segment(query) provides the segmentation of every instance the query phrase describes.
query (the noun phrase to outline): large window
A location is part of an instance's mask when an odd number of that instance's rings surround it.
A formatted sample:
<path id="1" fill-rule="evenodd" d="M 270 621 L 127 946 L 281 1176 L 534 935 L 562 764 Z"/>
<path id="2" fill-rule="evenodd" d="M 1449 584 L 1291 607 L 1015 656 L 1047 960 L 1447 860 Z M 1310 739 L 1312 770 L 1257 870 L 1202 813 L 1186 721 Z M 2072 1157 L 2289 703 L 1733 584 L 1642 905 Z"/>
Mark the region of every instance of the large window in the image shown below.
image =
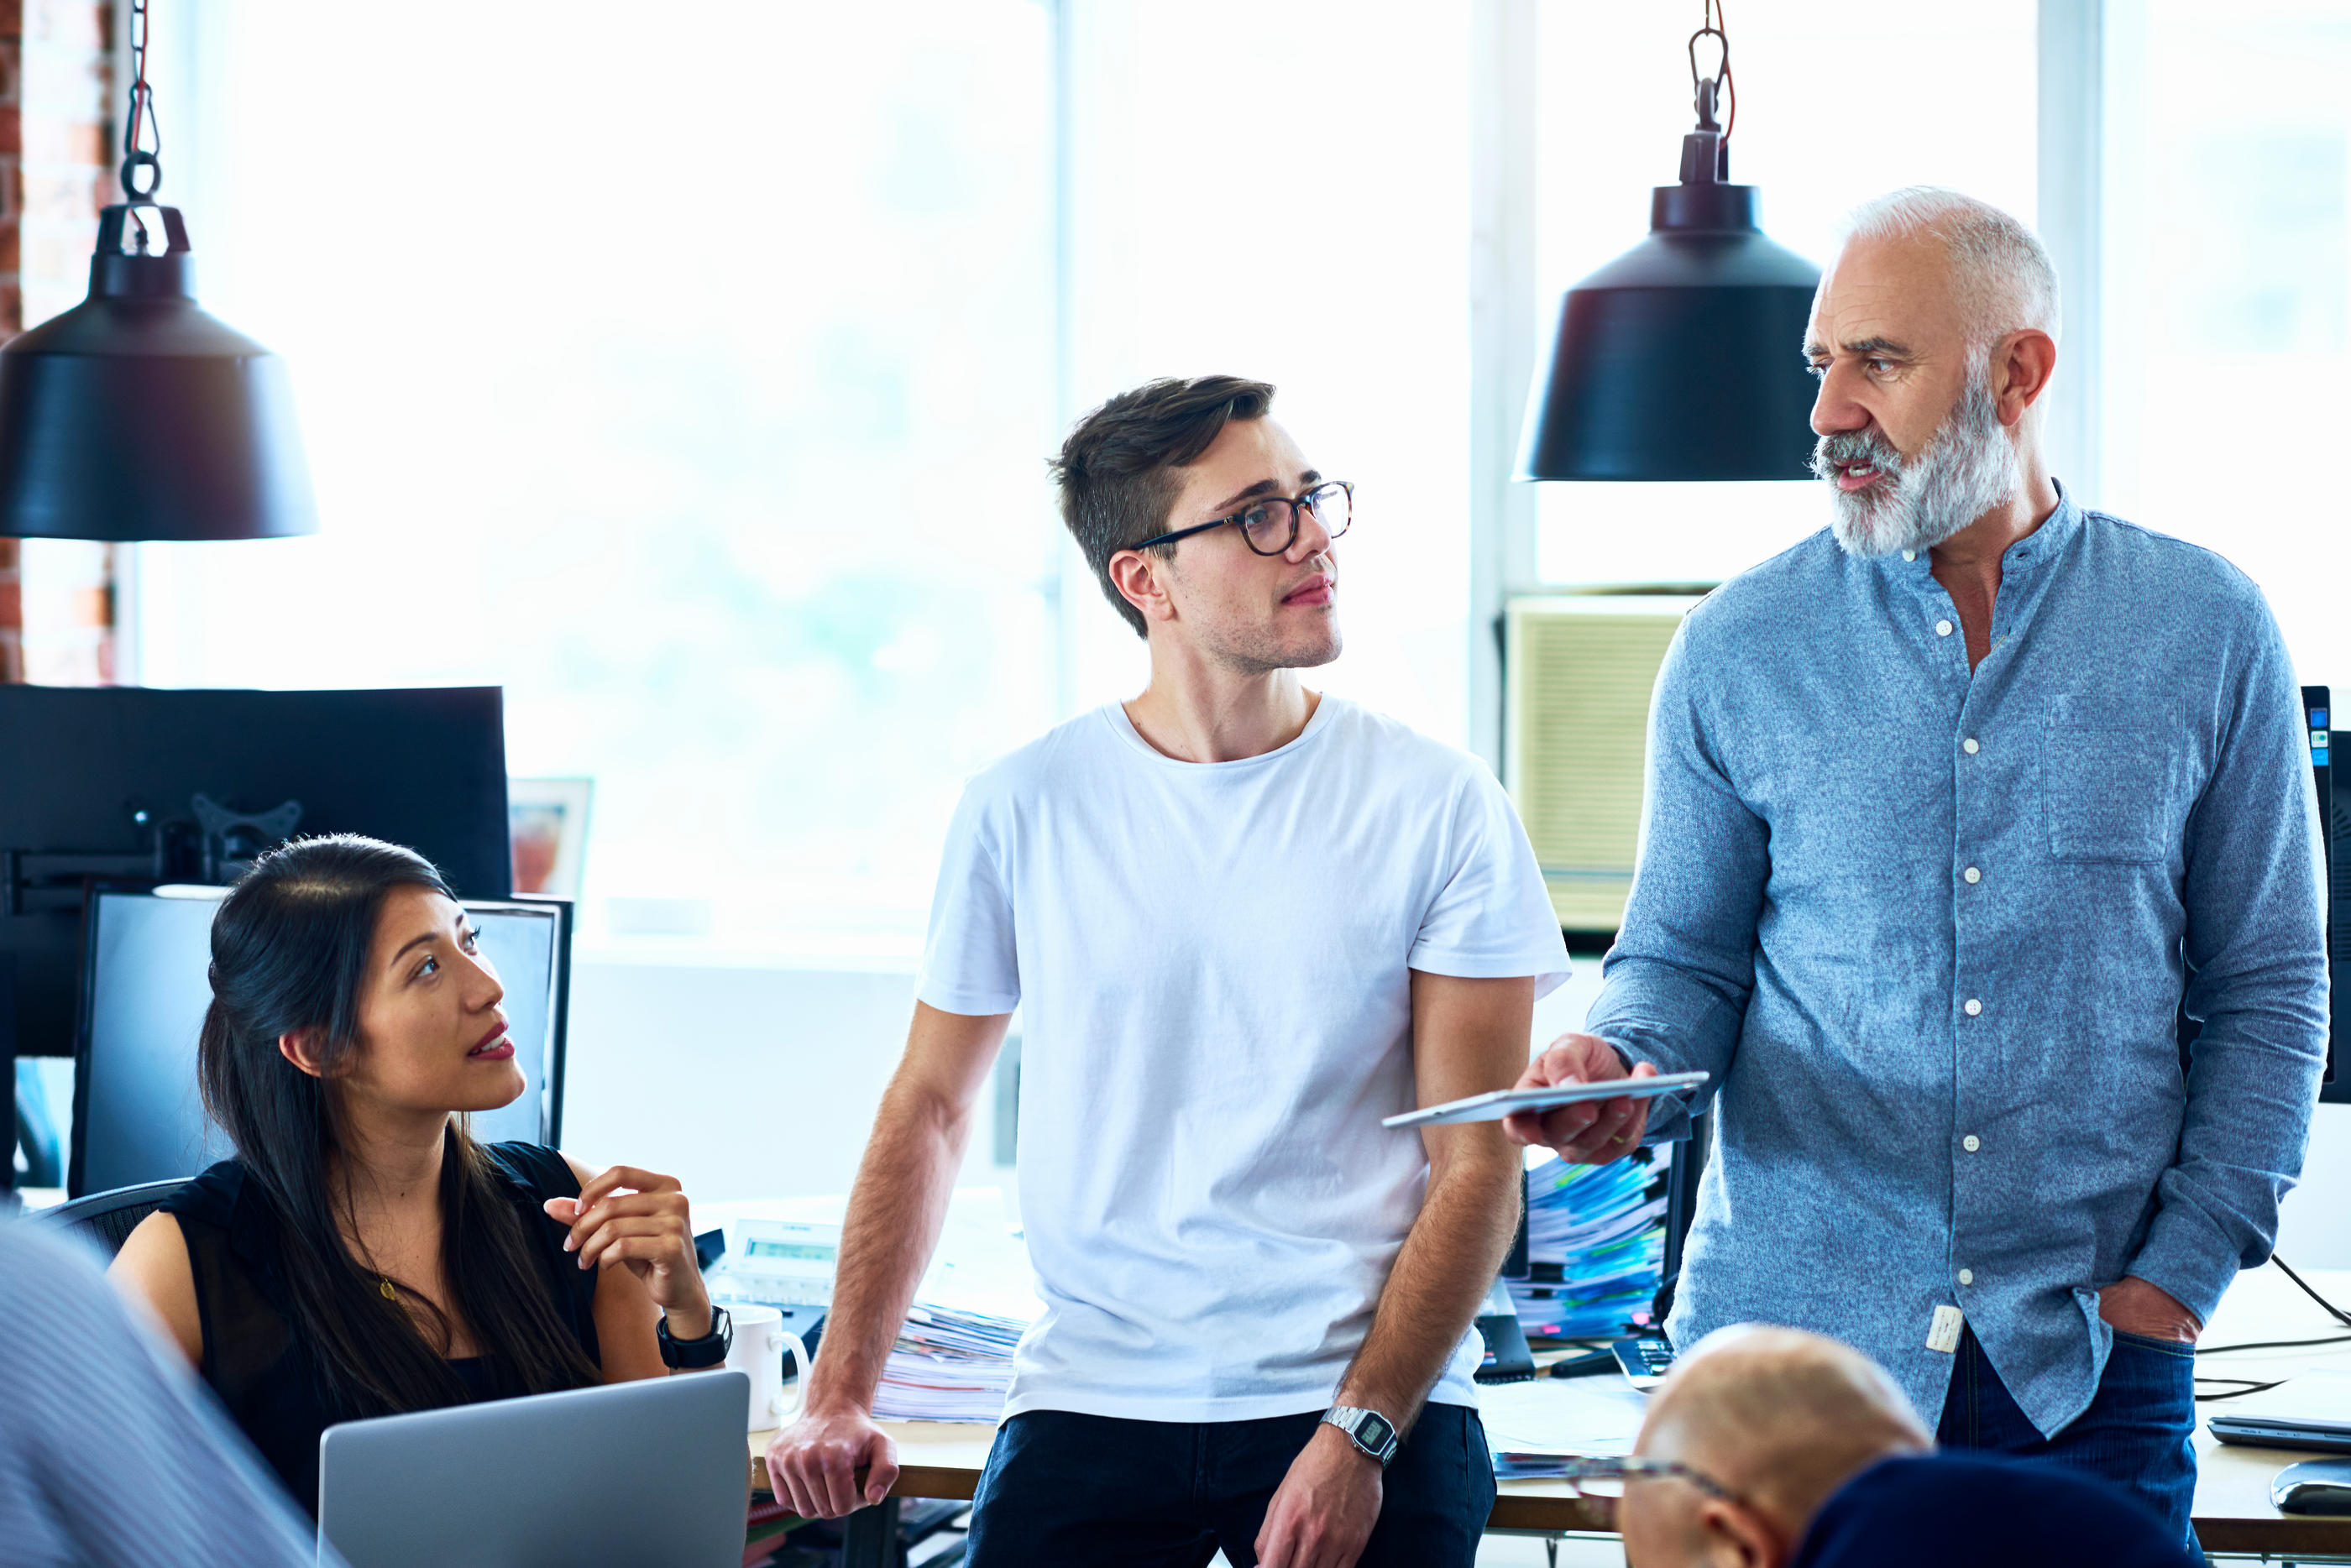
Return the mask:
<path id="1" fill-rule="evenodd" d="M 1044 463 L 1069 417 L 1144 377 L 1221 369 L 1265 378 L 1317 466 L 1358 483 L 1358 527 L 1341 550 L 1346 654 L 1319 679 L 1453 742 L 1468 739 L 1473 6 L 1348 7 L 1320 0 L 916 0 L 883 8 L 726 0 L 686 15 L 592 0 L 563 7 L 423 0 L 396 26 L 298 0 L 192 0 L 181 34 L 158 29 L 170 194 L 188 207 L 206 304 L 287 356 L 300 397 L 327 527 L 316 540 L 140 552 L 140 678 L 155 684 L 497 682 L 508 690 L 511 771 L 596 780 L 587 912 L 657 908 L 703 944 L 904 957 L 918 940 L 940 833 L 964 776 L 1062 716 L 1138 687 L 1144 653 L 1058 532 Z M 1858 0 L 1750 0 L 1733 17 L 1741 109 L 1731 158 L 1782 244 L 1824 259 L 1844 208 L 1896 184 L 1947 182 L 2032 214 L 2035 6 L 2021 0 L 1917 15 Z M 1683 45 L 1696 13 L 1537 0 L 1535 272 L 1545 330 L 1562 288 L 1642 236 L 1650 186 L 1671 180 L 1688 111 Z M 1739 570 L 1820 525 L 1823 498 L 1804 484 L 1540 487 L 1537 576 L 1555 583 L 1708 581 Z"/>
<path id="2" fill-rule="evenodd" d="M 1832 258 L 1840 215 L 1867 197 L 1913 183 L 1946 185 L 1994 202 L 2032 223 L 2036 191 L 2036 9 L 2033 0 L 1985 0 L 1965 6 L 1890 6 L 1875 0 L 1748 0 L 1729 9 L 1739 113 L 1729 149 L 1732 179 L 1760 187 L 1762 227 L 1775 241 L 1820 264 Z M 1692 125 L 1687 41 L 1698 7 L 1541 0 L 1537 273 L 1542 331 L 1552 331 L 1561 293 L 1646 234 L 1650 189 L 1677 180 L 1680 138 Z M 1740 484 L 1542 484 L 1538 500 L 1537 574 L 1548 583 L 1713 582 L 1765 558 L 1826 524 L 1826 500 L 1814 483 Z"/>
<path id="3" fill-rule="evenodd" d="M 684 9 L 583 0 L 559 6 L 423 0 L 392 12 L 302 0 L 210 0 L 156 22 L 169 198 L 187 207 L 205 305 L 287 358 L 299 399 L 325 524 L 316 539 L 231 546 L 146 546 L 140 566 L 141 675 L 150 684 L 504 684 L 511 772 L 595 779 L 588 912 L 654 909 L 673 929 L 767 948 L 904 954 L 918 938 L 945 822 L 964 776 L 1050 722 L 1055 711 L 1054 529 L 1042 459 L 1056 441 L 1052 55 L 1050 11 L 1035 0 L 902 0 L 886 7 L 732 0 Z"/>
<path id="4" fill-rule="evenodd" d="M 1416 18 L 1308 0 L 918 0 L 881 9 L 731 0 L 685 15 L 594 0 L 561 8 L 425 0 L 400 22 L 294 0 L 207 0 L 162 73 L 172 194 L 189 209 L 206 305 L 287 357 L 300 397 L 326 525 L 318 539 L 224 548 L 145 546 L 139 576 L 141 677 L 152 684 L 504 684 L 512 772 L 596 780 L 587 917 L 658 918 L 707 945 L 904 959 L 917 944 L 945 820 L 966 775 L 1069 712 L 1140 688 L 1144 652 L 1060 535 L 1044 464 L 1069 417 L 1146 377 L 1220 369 L 1268 379 L 1317 466 L 1359 483 L 1359 525 L 1342 551 L 1346 653 L 1318 679 L 1455 742 L 1465 738 L 1468 572 L 1467 15 L 1445 6 Z"/>
<path id="5" fill-rule="evenodd" d="M 2346 201 L 2351 201 L 2351 104 L 2341 87 L 2351 67 L 2351 13 L 2325 0 L 2241 0 L 2223 7 L 2176 0 L 2116 0 L 2107 14 L 2102 502 L 2124 518 L 2212 547 L 2249 574 L 2268 595 L 2304 680 L 2351 691 L 2351 620 L 2340 609 L 2341 582 L 2351 561 L 2345 502 L 2334 462 L 2351 406 L 2351 241 L 2346 241 Z"/>

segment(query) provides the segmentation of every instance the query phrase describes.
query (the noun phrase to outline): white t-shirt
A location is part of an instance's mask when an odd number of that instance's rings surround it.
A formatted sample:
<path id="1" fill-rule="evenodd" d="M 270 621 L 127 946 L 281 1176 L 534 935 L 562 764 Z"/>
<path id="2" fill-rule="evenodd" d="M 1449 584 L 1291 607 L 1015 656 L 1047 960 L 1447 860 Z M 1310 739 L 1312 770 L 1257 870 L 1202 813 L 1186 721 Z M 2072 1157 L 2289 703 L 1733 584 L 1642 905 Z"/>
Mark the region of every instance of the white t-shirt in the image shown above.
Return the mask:
<path id="1" fill-rule="evenodd" d="M 1295 741 L 1259 757 L 1209 765 L 1174 761 L 1147 746 L 1116 703 L 1066 722 L 971 781 L 949 833 L 917 995 L 935 1009 L 972 1016 L 1022 1011 L 1019 1159 L 1022 1220 L 1045 1313 L 1019 1345 L 1007 1415 L 1036 1407 L 1167 1422 L 1247 1419 L 1325 1408 L 1360 1342 L 1427 1184 L 1421 1136 L 1379 1124 L 1415 1105 L 1408 970 L 1470 978 L 1534 976 L 1546 992 L 1567 976 L 1563 941 L 1530 845 L 1507 797 L 1482 763 L 1351 703 L 1326 696 Z M 1475 1331 L 1464 1335 L 1431 1398 L 1474 1406 Z"/>

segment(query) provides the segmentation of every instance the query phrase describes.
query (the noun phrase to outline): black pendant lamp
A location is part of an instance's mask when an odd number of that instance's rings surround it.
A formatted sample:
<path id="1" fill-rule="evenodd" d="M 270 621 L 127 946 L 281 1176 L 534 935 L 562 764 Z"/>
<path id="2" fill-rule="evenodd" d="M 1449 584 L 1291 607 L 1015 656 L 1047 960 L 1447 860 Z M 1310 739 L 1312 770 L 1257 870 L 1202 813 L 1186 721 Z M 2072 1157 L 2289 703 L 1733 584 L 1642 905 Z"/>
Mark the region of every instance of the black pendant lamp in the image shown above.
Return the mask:
<path id="1" fill-rule="evenodd" d="M 1705 24 L 1688 43 L 1698 124 L 1684 140 L 1679 184 L 1654 190 L 1650 236 L 1567 291 L 1550 361 L 1535 383 L 1516 477 L 1530 480 L 1624 481 L 1740 481 L 1807 478 L 1813 440 L 1808 422 L 1815 391 L 1801 351 L 1819 270 L 1759 231 L 1756 188 L 1728 183 L 1728 146 L 1736 114 L 1729 50 L 1716 0 L 1706 0 Z M 1710 36 L 1721 48 L 1721 63 L 1710 78 L 1697 65 L 1699 42 Z"/>
<path id="2" fill-rule="evenodd" d="M 283 361 L 202 310 L 194 302 L 189 243 L 180 212 L 152 201 L 161 174 L 151 89 L 145 78 L 147 0 L 133 0 L 131 43 L 134 75 L 120 177 L 126 202 L 103 208 L 86 301 L 0 347 L 0 537 L 213 541 L 315 533 L 316 510 Z M 151 222 L 160 226 L 163 249 L 154 252 Z"/>

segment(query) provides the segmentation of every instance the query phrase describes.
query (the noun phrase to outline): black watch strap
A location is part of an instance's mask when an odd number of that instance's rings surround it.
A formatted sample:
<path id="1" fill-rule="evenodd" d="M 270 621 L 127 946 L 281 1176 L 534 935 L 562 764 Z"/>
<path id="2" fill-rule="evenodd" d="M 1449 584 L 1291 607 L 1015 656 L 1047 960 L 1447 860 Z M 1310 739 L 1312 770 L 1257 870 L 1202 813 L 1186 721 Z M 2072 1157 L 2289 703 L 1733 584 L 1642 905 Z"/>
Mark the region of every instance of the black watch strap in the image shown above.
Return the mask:
<path id="1" fill-rule="evenodd" d="M 705 1369 L 724 1364 L 731 1347 L 732 1333 L 731 1318 L 724 1308 L 714 1305 L 711 1309 L 712 1320 L 709 1332 L 699 1339 L 679 1340 L 671 1335 L 665 1313 L 657 1326 L 657 1344 L 664 1365 L 674 1369 L 691 1370 Z"/>

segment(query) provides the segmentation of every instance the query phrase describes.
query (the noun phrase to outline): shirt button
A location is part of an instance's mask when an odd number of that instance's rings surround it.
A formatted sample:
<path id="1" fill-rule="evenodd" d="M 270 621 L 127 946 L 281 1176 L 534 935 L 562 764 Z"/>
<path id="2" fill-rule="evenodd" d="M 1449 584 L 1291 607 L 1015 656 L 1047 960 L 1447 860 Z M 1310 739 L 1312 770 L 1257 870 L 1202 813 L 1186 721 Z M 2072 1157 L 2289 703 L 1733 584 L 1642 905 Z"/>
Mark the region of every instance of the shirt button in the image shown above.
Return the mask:
<path id="1" fill-rule="evenodd" d="M 1936 623 L 1935 629 L 1938 637 L 1949 637 L 1954 629 L 1953 624 L 1947 619 L 1940 619 Z"/>
<path id="2" fill-rule="evenodd" d="M 1975 738 L 1970 737 L 1963 740 L 1962 744 L 1962 750 L 1968 754 L 1975 754 L 1980 750 L 1979 742 Z"/>
<path id="3" fill-rule="evenodd" d="M 1916 561 L 1916 550 L 1905 548 L 1902 552 L 1902 557 L 1907 562 Z"/>
<path id="4" fill-rule="evenodd" d="M 1963 873 L 1964 879 L 1970 884 L 1975 884 L 1980 882 L 1981 878 L 1981 874 L 1979 868 L 1971 866 L 1966 868 Z"/>
<path id="5" fill-rule="evenodd" d="M 1970 1286 L 1973 1283 L 1974 1276 L 1971 1270 L 1962 1268 L 1957 1275 L 1959 1285 Z"/>
<path id="6" fill-rule="evenodd" d="M 1977 1152 L 1980 1147 L 1980 1139 L 1975 1135 L 1969 1135 L 1963 1138 L 1962 1145 L 1964 1149 L 1969 1152 Z"/>
<path id="7" fill-rule="evenodd" d="M 1970 1017 L 1980 1015 L 1982 1010 L 1982 1004 L 1980 1000 L 1971 998 L 1965 1002 L 1963 1011 Z"/>

